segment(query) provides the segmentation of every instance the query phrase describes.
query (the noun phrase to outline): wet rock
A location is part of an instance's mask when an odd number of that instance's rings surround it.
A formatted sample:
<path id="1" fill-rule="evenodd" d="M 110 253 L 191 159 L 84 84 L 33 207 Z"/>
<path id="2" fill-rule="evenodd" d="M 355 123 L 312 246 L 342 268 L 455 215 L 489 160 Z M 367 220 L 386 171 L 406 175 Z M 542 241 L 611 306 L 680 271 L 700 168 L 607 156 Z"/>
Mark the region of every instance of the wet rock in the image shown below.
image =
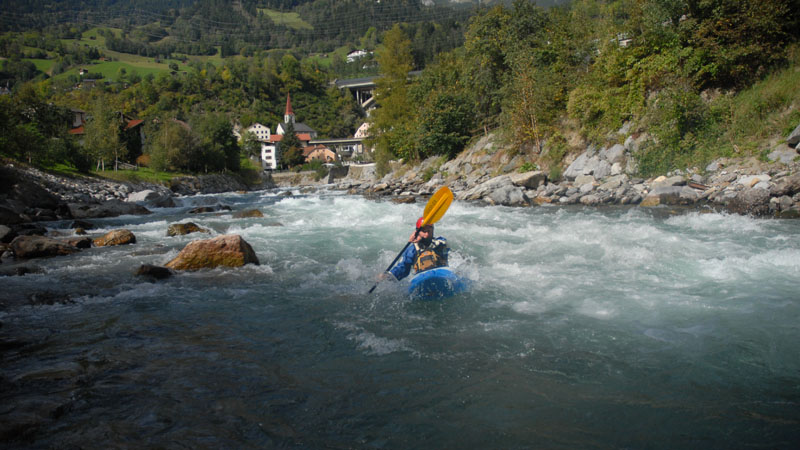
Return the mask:
<path id="1" fill-rule="evenodd" d="M 391 199 L 391 202 L 397 204 L 412 204 L 416 202 L 416 200 L 414 196 L 401 196 L 399 197 L 395 197 Z"/>
<path id="2" fill-rule="evenodd" d="M 800 218 L 800 208 L 791 208 L 789 209 L 780 211 L 777 215 L 777 217 L 784 219 L 796 219 Z"/>
<path id="3" fill-rule="evenodd" d="M 10 244 L 11 249 L 17 258 L 27 259 L 30 258 L 56 256 L 73 254 L 80 250 L 76 247 L 58 240 L 41 236 L 18 236 Z"/>
<path id="4" fill-rule="evenodd" d="M 136 192 L 129 194 L 126 200 L 128 202 L 144 203 L 156 207 L 174 207 L 176 206 L 172 196 L 172 192 L 161 192 L 150 189 Z"/>
<path id="5" fill-rule="evenodd" d="M 764 216 L 768 215 L 770 211 L 769 207 L 770 197 L 770 193 L 766 189 L 760 188 L 752 188 L 743 190 L 737 193 L 735 197 L 729 201 L 726 208 L 730 212 L 743 215 Z"/>
<path id="6" fill-rule="evenodd" d="M 69 238 L 63 239 L 64 242 L 75 247 L 80 249 L 84 249 L 91 248 L 93 242 L 91 238 L 87 237 L 73 237 Z"/>
<path id="7" fill-rule="evenodd" d="M 14 225 L 13 230 L 17 236 L 44 236 L 48 234 L 47 228 L 40 226 L 34 224 L 28 223 L 26 224 Z"/>
<path id="8" fill-rule="evenodd" d="M 258 265 L 259 261 L 252 247 L 239 235 L 224 235 L 212 239 L 195 241 L 191 242 L 172 260 L 165 265 L 168 268 L 176 270 L 193 270 L 223 266 L 228 267 L 239 267 L 250 263 Z"/>
<path id="9" fill-rule="evenodd" d="M 23 223 L 28 219 L 23 217 L 22 213 L 16 211 L 10 208 L 4 206 L 0 206 L 0 223 L 9 225 Z"/>
<path id="10" fill-rule="evenodd" d="M 196 232 L 203 232 L 205 233 L 209 231 L 201 227 L 192 222 L 186 222 L 188 223 L 172 224 L 168 227 L 167 234 L 169 236 L 177 236 L 184 235 Z"/>
<path id="11" fill-rule="evenodd" d="M 264 217 L 263 213 L 257 209 L 249 209 L 247 210 L 239 211 L 235 212 L 232 216 L 234 218 L 260 218 Z"/>
<path id="12" fill-rule="evenodd" d="M 639 205 L 643 207 L 649 207 L 661 205 L 687 205 L 694 204 L 697 200 L 697 194 L 693 189 L 686 186 L 661 186 L 655 188 L 649 193 L 645 197 Z"/>
<path id="13" fill-rule="evenodd" d="M 78 219 L 94 218 L 113 217 L 117 217 L 123 215 L 140 215 L 151 214 L 151 211 L 140 205 L 133 203 L 129 203 L 114 199 L 98 204 L 84 204 L 72 203 L 68 204 L 69 210 L 73 218 Z"/>
<path id="14" fill-rule="evenodd" d="M 16 233 L 9 227 L 5 225 L 0 225 L 0 242 L 4 243 L 8 243 L 16 237 Z"/>
<path id="15" fill-rule="evenodd" d="M 83 220 L 75 220 L 70 224 L 69 228 L 75 229 L 79 229 L 87 230 L 94 229 L 95 227 L 93 223 Z"/>
<path id="16" fill-rule="evenodd" d="M 127 245 L 136 243 L 135 235 L 131 231 L 124 229 L 116 229 L 118 230 L 113 230 L 100 237 L 93 240 L 93 244 L 98 247 L 108 246 Z"/>
<path id="17" fill-rule="evenodd" d="M 41 273 L 41 269 L 37 267 L 25 265 L 18 265 L 10 265 L 10 267 L 3 267 L 0 271 L 0 276 L 23 276 L 29 274 Z"/>
<path id="18" fill-rule="evenodd" d="M 166 267 L 147 264 L 143 264 L 135 271 L 135 275 L 138 276 L 147 277 L 160 280 L 165 279 L 171 277 L 174 273 L 172 270 Z"/>
<path id="19" fill-rule="evenodd" d="M 231 207 L 224 205 L 215 205 L 213 206 L 202 206 L 193 208 L 188 211 L 189 214 L 197 214 L 214 212 L 225 211 L 231 211 Z"/>

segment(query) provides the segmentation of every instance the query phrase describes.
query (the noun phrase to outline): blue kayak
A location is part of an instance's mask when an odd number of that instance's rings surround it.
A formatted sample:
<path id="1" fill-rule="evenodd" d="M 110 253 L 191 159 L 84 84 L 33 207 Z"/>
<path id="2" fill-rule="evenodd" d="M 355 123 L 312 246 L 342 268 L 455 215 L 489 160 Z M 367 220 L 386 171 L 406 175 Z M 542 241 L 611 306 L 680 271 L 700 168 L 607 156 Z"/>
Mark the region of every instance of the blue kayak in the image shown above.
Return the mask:
<path id="1" fill-rule="evenodd" d="M 430 300 L 450 297 L 454 295 L 468 290 L 469 286 L 469 280 L 458 275 L 448 267 L 439 267 L 416 274 L 411 280 L 408 292 L 411 298 L 415 300 Z"/>

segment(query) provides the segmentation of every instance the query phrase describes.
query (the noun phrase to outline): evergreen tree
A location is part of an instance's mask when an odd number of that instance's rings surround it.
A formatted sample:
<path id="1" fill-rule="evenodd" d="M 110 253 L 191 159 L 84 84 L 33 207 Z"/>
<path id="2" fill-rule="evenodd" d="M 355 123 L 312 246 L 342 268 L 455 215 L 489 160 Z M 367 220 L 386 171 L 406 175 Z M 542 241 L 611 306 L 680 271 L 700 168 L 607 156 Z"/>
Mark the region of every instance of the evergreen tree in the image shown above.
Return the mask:
<path id="1" fill-rule="evenodd" d="M 295 133 L 293 122 L 286 123 L 285 133 L 280 142 L 280 158 L 282 166 L 289 168 L 304 164 L 303 150 L 301 142 Z"/>

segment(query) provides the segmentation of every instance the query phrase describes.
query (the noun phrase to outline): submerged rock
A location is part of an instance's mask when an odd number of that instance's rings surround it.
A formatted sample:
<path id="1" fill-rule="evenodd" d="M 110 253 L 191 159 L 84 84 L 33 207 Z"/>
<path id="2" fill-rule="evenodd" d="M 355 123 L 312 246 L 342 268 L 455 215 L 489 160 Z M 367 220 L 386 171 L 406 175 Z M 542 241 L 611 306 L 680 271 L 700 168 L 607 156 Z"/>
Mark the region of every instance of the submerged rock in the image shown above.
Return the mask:
<path id="1" fill-rule="evenodd" d="M 135 275 L 140 276 L 149 277 L 155 279 L 165 279 L 171 277 L 174 273 L 173 271 L 166 267 L 147 264 L 143 264 L 136 270 Z"/>
<path id="2" fill-rule="evenodd" d="M 124 229 L 116 229 L 118 230 L 113 230 L 105 234 L 104 236 L 94 239 L 93 244 L 98 247 L 133 244 L 137 242 L 135 236 L 131 231 Z"/>
<path id="3" fill-rule="evenodd" d="M 81 251 L 76 247 L 68 244 L 62 241 L 42 236 L 18 236 L 11 242 L 10 247 L 16 257 L 25 259 L 30 258 L 54 256 L 67 255 Z"/>
<path id="4" fill-rule="evenodd" d="M 196 232 L 209 232 L 205 229 L 192 222 L 186 222 L 188 223 L 174 224 L 170 225 L 167 231 L 167 236 L 177 236 L 184 235 Z"/>
<path id="5" fill-rule="evenodd" d="M 252 247 L 240 235 L 224 235 L 212 239 L 195 241 L 191 242 L 172 260 L 165 265 L 168 268 L 178 270 L 193 270 L 223 266 L 228 267 L 239 267 L 250 263 L 259 265 L 259 261 Z"/>
<path id="6" fill-rule="evenodd" d="M 91 248 L 93 242 L 91 238 L 87 237 L 70 237 L 63 240 L 66 243 L 80 249 L 84 249 Z"/>
<path id="7" fill-rule="evenodd" d="M 234 218 L 259 218 L 264 217 L 262 212 L 257 209 L 249 209 L 247 210 L 239 211 L 235 212 L 232 216 Z"/>

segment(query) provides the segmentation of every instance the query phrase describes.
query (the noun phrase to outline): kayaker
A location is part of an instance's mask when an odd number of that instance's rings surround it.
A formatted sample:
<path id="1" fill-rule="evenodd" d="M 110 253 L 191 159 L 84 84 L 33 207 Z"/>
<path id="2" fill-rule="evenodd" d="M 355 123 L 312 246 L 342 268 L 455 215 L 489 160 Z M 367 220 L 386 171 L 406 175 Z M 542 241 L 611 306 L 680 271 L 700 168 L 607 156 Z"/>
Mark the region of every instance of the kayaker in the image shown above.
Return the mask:
<path id="1" fill-rule="evenodd" d="M 382 273 L 379 277 L 380 280 L 387 279 L 393 275 L 395 279 L 400 280 L 408 276 L 413 268 L 415 273 L 422 272 L 431 269 L 448 265 L 448 257 L 449 249 L 445 237 L 433 237 L 434 233 L 434 228 L 433 224 L 426 225 L 421 227 L 424 221 L 424 217 L 420 217 L 416 224 L 416 230 L 410 237 L 408 241 L 414 245 L 409 245 L 403 254 L 400 262 L 387 272 Z"/>

